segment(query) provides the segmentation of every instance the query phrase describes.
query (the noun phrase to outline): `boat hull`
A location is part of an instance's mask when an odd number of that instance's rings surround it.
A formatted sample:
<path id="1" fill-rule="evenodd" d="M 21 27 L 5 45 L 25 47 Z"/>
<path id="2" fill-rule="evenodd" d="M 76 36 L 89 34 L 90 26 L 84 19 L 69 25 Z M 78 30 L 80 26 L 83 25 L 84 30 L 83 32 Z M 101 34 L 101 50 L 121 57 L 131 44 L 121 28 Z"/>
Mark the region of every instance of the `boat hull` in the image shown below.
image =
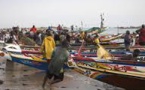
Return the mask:
<path id="1" fill-rule="evenodd" d="M 110 84 L 116 86 L 124 88 L 127 90 L 145 90 L 145 80 L 138 78 L 131 77 L 118 75 L 112 74 L 114 75 L 108 75 L 105 77 L 101 79 L 97 79 L 99 80 Z"/>
<path id="2" fill-rule="evenodd" d="M 26 65 L 27 66 L 29 66 L 37 69 L 44 70 L 48 70 L 49 61 L 45 60 L 47 59 L 38 58 L 34 58 L 30 56 L 26 56 L 21 54 L 10 54 L 11 58 L 12 58 L 11 61 Z M 70 68 L 66 65 L 64 65 L 64 68 L 66 69 Z"/>
<path id="3" fill-rule="evenodd" d="M 21 58 L 11 55 L 13 63 L 14 62 L 15 62 L 29 66 L 35 68 L 42 70 L 48 70 L 48 63 L 46 61 L 42 62 L 36 61 L 26 58 Z"/>
<path id="4" fill-rule="evenodd" d="M 140 65 L 140 63 L 131 63 L 127 62 L 120 64 L 122 63 L 117 62 L 113 63 L 107 62 L 102 62 L 94 61 L 93 59 L 89 60 L 82 58 L 76 58 L 72 57 L 77 66 L 73 67 L 73 68 L 69 66 L 65 66 L 65 68 L 69 68 L 73 69 L 78 72 L 91 78 L 99 80 L 107 83 L 112 85 L 124 88 L 128 90 L 141 90 L 145 89 L 145 85 L 144 87 L 145 81 L 145 65 L 143 64 Z M 32 67 L 42 70 L 48 70 L 48 66 L 49 64 L 45 61 L 34 61 L 32 58 L 23 56 L 24 55 L 11 54 L 12 60 L 12 61 L 26 65 Z M 98 64 L 98 66 L 95 65 Z M 127 63 L 129 64 L 124 64 Z M 129 83 L 126 83 L 127 82 Z"/>
<path id="5" fill-rule="evenodd" d="M 129 76 L 114 74 L 106 73 L 99 71 L 93 71 L 95 72 L 91 71 L 90 73 L 92 73 L 87 75 L 86 72 L 88 71 L 82 71 L 82 68 L 81 70 L 79 69 L 75 69 L 76 71 L 91 78 L 104 82 L 112 85 L 115 86 L 123 88 L 127 90 L 145 90 L 145 80 L 140 78 L 131 77 L 131 75 L 129 78 Z"/>
<path id="6" fill-rule="evenodd" d="M 128 61 L 128 62 L 121 63 L 121 61 L 115 62 L 116 63 L 101 62 L 99 63 L 95 61 L 91 60 L 84 60 L 82 59 L 84 58 L 80 58 L 83 60 L 78 59 L 79 60 L 74 59 L 78 66 L 75 70 L 78 72 L 91 78 L 99 80 L 112 85 L 127 89 L 128 90 L 145 90 L 145 64 L 143 63 L 136 63 L 138 62 L 134 63 L 132 61 L 132 63 Z M 94 66 L 97 64 L 98 64 L 98 66 Z M 100 63 L 100 67 L 99 65 Z"/>

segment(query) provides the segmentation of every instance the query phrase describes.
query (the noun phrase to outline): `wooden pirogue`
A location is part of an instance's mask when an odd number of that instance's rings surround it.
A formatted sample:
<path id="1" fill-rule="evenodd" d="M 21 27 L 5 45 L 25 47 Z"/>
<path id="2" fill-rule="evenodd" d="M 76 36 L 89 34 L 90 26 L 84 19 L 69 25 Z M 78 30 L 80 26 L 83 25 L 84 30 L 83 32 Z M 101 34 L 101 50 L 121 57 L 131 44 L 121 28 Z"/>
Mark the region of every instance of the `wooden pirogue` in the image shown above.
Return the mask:
<path id="1" fill-rule="evenodd" d="M 79 57 L 74 57 L 73 59 L 75 62 L 77 66 L 76 68 L 75 66 L 75 70 L 80 73 L 89 77 L 92 78 L 108 83 L 112 85 L 113 85 L 124 88 L 128 90 L 144 90 L 145 88 L 144 83 L 145 85 L 145 62 L 141 62 L 129 60 L 108 60 L 110 61 L 102 60 L 95 60 L 91 58 Z"/>
<path id="2" fill-rule="evenodd" d="M 65 65 L 65 68 L 70 68 L 75 70 L 80 73 L 89 77 L 117 86 L 124 88 L 128 90 L 128 89 L 133 90 L 144 90 L 145 88 L 144 83 L 145 85 L 145 62 L 143 61 L 124 60 L 111 60 L 99 59 L 96 57 L 92 58 L 88 57 L 74 56 L 72 55 L 68 63 L 68 65 Z M 42 58 L 39 56 L 35 56 L 27 54 L 18 54 L 8 53 L 10 56 L 12 61 L 16 62 L 32 67 L 43 70 L 47 70 L 49 65 L 46 60 Z M 129 83 L 124 83 L 128 81 L 132 81 Z M 2 54 L 0 54 L 0 55 L 4 55 Z"/>
<path id="3" fill-rule="evenodd" d="M 128 89 L 137 90 L 141 90 L 145 89 L 145 85 L 144 87 L 145 81 L 145 62 L 141 62 L 128 60 L 118 61 L 120 60 L 112 60 L 94 59 L 86 57 L 84 57 L 72 56 L 68 63 L 68 65 L 64 65 L 65 69 L 69 69 L 69 68 L 74 70 L 78 72 L 91 78 L 93 78 L 107 83 L 110 84 L 124 88 L 128 90 Z M 14 62 L 20 63 L 28 66 L 43 70 L 47 70 L 49 65 L 46 60 L 33 56 L 28 56 L 21 54 L 12 54 L 11 52 L 10 57 L 11 55 L 11 60 Z M 130 81 L 132 82 L 127 83 L 125 82 Z"/>

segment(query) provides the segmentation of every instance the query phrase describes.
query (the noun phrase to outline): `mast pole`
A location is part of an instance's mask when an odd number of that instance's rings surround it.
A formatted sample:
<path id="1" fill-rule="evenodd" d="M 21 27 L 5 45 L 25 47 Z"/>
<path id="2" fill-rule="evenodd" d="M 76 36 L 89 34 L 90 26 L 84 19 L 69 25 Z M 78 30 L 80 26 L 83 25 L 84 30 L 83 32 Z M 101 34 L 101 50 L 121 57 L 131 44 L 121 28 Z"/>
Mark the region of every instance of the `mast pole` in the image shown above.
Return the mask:
<path id="1" fill-rule="evenodd" d="M 100 28 L 103 29 L 104 27 L 104 17 L 103 19 L 104 13 L 100 15 L 101 19 L 101 23 Z"/>

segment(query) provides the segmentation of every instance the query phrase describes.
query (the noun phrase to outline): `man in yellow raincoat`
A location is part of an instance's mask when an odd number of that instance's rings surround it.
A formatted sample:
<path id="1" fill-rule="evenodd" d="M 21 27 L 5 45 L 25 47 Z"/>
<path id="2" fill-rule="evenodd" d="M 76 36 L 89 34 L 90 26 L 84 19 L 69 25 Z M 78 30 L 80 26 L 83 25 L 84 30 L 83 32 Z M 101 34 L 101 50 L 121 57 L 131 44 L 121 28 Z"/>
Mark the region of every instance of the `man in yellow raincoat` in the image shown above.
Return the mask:
<path id="1" fill-rule="evenodd" d="M 50 31 L 47 31 L 46 34 L 48 36 L 45 37 L 41 46 L 41 51 L 43 54 L 43 58 L 46 58 L 48 60 L 52 59 L 51 58 L 52 53 L 55 47 L 55 42 L 53 37 Z"/>

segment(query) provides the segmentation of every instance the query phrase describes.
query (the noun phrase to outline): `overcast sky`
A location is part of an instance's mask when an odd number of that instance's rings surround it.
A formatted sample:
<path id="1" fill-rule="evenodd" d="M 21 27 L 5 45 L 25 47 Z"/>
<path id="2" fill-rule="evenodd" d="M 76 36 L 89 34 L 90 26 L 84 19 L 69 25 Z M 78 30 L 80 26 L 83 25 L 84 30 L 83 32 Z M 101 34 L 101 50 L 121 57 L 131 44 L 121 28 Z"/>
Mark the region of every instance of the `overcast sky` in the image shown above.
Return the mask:
<path id="1" fill-rule="evenodd" d="M 100 26 L 100 14 L 104 12 L 104 16 L 105 20 L 104 22 L 105 26 L 109 27 L 124 26 L 137 26 L 143 24 L 145 24 L 145 9 L 144 11 L 145 5 L 145 0 L 0 0 L 0 28 L 10 27 L 14 26 L 27 27 L 32 27 L 30 26 L 34 25 L 37 27 L 43 26 L 46 27 L 51 25 L 56 26 L 59 24 L 64 24 L 62 25 L 70 27 L 68 26 L 74 25 L 81 26 L 81 20 L 83 23 L 83 27 Z"/>

